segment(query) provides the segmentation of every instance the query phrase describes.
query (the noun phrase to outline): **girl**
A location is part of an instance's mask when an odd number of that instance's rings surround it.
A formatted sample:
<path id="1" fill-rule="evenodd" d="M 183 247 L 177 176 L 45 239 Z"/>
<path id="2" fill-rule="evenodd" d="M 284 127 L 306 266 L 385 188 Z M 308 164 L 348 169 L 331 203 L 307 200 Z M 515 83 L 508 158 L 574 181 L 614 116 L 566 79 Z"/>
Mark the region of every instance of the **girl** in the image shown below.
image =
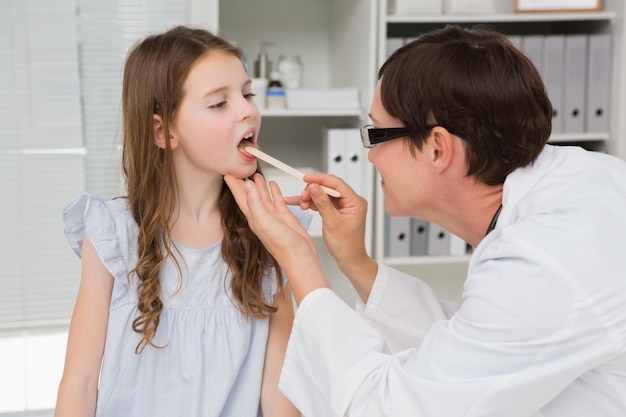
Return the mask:
<path id="1" fill-rule="evenodd" d="M 123 127 L 122 167 L 128 196 L 106 202 L 94 195 L 82 194 L 64 209 L 65 232 L 74 251 L 82 258 L 81 281 L 69 333 L 65 367 L 58 395 L 55 416 L 258 416 L 297 416 L 297 409 L 277 390 L 278 379 L 293 318 L 293 307 L 289 283 L 283 283 L 279 266 L 251 231 L 223 178 L 226 173 L 242 179 L 260 171 L 256 159 L 242 149 L 242 142 L 256 147 L 261 115 L 252 100 L 250 80 L 241 61 L 241 49 L 204 30 L 178 26 L 162 34 L 148 37 L 132 48 L 125 64 L 122 97 Z"/>

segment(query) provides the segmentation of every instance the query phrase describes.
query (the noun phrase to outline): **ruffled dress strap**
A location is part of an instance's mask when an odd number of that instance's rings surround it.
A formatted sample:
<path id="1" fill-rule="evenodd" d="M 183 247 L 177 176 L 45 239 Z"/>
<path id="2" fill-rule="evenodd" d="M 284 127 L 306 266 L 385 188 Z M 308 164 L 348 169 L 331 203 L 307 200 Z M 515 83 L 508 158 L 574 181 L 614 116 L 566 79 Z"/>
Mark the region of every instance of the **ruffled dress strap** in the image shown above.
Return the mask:
<path id="1" fill-rule="evenodd" d="M 62 215 L 66 237 L 73 251 L 80 257 L 82 252 L 84 237 L 88 236 L 91 241 L 103 264 L 116 279 L 127 277 L 127 265 L 124 259 L 120 236 L 127 231 L 117 229 L 120 221 L 116 221 L 114 210 L 99 196 L 87 193 L 83 193 L 74 198 L 63 210 Z"/>

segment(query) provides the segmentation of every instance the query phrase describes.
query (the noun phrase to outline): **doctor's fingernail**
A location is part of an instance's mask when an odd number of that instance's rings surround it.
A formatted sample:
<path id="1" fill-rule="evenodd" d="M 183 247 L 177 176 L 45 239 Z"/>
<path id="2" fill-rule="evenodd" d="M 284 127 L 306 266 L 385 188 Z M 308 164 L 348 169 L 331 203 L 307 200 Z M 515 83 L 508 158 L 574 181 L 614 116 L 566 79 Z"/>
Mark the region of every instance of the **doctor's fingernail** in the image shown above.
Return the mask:
<path id="1" fill-rule="evenodd" d="M 312 185 L 310 188 L 310 192 L 312 196 L 316 196 L 316 195 L 320 194 L 321 190 L 320 186 L 318 185 Z"/>

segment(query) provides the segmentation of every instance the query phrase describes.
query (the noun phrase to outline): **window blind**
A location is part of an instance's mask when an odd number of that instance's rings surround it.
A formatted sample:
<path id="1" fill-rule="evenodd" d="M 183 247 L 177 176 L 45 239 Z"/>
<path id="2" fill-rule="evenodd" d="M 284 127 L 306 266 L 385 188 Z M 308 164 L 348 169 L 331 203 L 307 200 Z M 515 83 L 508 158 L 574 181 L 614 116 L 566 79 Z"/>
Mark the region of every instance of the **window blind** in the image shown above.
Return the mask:
<path id="1" fill-rule="evenodd" d="M 0 125 L 4 128 L 0 140 L 0 177 L 3 183 L 2 202 L 0 206 L 0 227 L 2 234 L 0 245 L 0 331 L 52 326 L 66 323 L 74 301 L 79 273 L 78 265 L 65 242 L 60 216 L 63 206 L 71 196 L 84 188 L 84 152 L 82 148 L 78 53 L 74 0 L 30 0 L 25 2 L 2 0 L 0 20 Z"/>
<path id="2" fill-rule="evenodd" d="M 176 25 L 190 23 L 190 2 L 177 0 L 119 0 L 115 2 L 96 0 L 0 0 L 0 126 L 4 127 L 0 140 L 0 178 L 3 182 L 3 201 L 0 205 L 0 228 L 3 238 L 0 244 L 0 333 L 68 325 L 80 278 L 80 261 L 69 248 L 63 232 L 61 210 L 72 198 L 83 191 L 99 194 L 106 199 L 123 194 L 119 165 L 120 143 L 120 100 L 123 65 L 128 48 L 141 37 Z"/>
<path id="3" fill-rule="evenodd" d="M 83 115 L 85 134 L 85 145 L 87 150 L 86 165 L 86 188 L 108 199 L 123 193 L 123 188 L 119 166 L 120 160 L 121 132 L 121 90 L 124 61 L 129 47 L 146 35 L 164 30 L 172 26 L 189 22 L 189 2 L 177 0 L 120 0 L 116 2 L 103 2 L 99 0 L 79 0 L 80 53 L 81 79 L 83 94 Z"/>

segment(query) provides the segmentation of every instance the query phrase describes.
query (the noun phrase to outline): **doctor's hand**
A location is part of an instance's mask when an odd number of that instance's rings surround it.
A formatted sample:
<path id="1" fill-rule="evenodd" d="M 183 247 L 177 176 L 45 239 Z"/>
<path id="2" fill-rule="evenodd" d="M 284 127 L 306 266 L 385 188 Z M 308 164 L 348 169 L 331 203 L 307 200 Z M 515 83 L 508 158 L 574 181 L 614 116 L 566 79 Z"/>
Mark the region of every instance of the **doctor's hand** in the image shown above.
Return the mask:
<path id="1" fill-rule="evenodd" d="M 366 254 L 365 243 L 365 236 L 367 201 L 355 192 L 350 186 L 337 176 L 325 174 L 310 174 L 303 178 L 309 184 L 299 198 L 301 208 L 306 209 L 310 208 L 319 212 L 322 219 L 322 227 L 324 242 L 330 254 L 340 263 L 351 263 L 356 261 Z M 342 195 L 338 198 L 332 198 L 320 189 L 320 184 L 335 189 Z M 292 198 L 286 198 L 287 204 L 293 204 Z"/>
<path id="2" fill-rule="evenodd" d="M 361 296 L 366 299 L 369 294 L 369 290 L 377 270 L 377 264 L 368 256 L 365 244 L 367 201 L 353 190 L 349 185 L 339 178 L 333 175 L 323 174 L 310 174 L 303 178 L 309 184 L 299 198 L 286 197 L 287 204 L 299 204 L 304 209 L 310 208 L 318 211 L 322 219 L 322 227 L 324 242 L 328 251 L 336 261 L 340 269 L 351 281 Z M 335 189 L 342 195 L 338 198 L 332 198 L 320 189 L 320 184 Z"/>
<path id="3" fill-rule="evenodd" d="M 225 175 L 224 179 L 231 191 L 237 203 L 246 217 L 252 230 L 278 262 L 286 274 L 291 284 L 293 294 L 298 304 L 310 292 L 318 288 L 330 288 L 318 258 L 314 241 L 291 212 L 282 196 L 280 189 L 275 182 L 270 181 L 271 197 L 268 191 L 267 185 L 263 176 L 259 174 L 255 174 L 252 180 L 237 179 L 231 175 Z"/>

